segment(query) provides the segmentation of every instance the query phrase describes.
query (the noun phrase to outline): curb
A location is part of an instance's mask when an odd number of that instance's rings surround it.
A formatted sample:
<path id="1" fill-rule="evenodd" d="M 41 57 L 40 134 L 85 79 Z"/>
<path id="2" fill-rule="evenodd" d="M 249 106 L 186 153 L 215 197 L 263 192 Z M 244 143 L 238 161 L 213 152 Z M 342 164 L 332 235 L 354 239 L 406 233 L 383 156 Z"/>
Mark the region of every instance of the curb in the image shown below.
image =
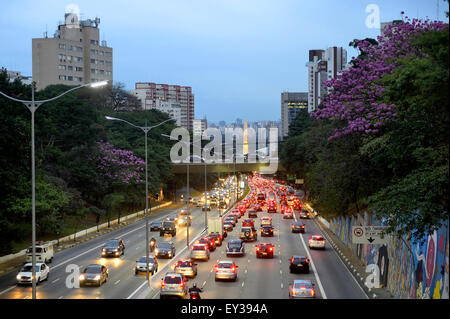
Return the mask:
<path id="1" fill-rule="evenodd" d="M 341 260 L 347 268 L 362 289 L 365 293 L 369 299 L 377 299 L 377 295 L 371 292 L 371 288 L 369 288 L 365 285 L 365 281 L 363 276 L 358 272 L 357 268 L 352 265 L 350 261 L 343 253 L 340 249 L 338 245 L 336 245 L 329 235 L 325 230 L 321 222 L 317 222 L 315 218 L 314 220 L 316 223 L 323 231 L 323 233 Z"/>

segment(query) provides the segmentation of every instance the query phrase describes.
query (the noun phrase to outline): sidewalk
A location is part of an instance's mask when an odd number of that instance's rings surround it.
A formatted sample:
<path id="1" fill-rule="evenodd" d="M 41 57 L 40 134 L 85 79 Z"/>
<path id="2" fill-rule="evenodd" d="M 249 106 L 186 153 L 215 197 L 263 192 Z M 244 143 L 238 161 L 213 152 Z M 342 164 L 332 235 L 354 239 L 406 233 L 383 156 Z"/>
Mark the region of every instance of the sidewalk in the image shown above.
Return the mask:
<path id="1" fill-rule="evenodd" d="M 140 216 L 123 221 L 119 224 L 111 225 L 111 227 L 107 228 L 100 229 L 98 232 L 94 232 L 87 235 L 77 237 L 75 241 L 65 242 L 54 246 L 54 252 L 55 254 L 63 250 L 71 248 L 113 231 L 120 229 L 126 226 L 134 223 L 140 220 L 144 220 L 145 215 L 140 215 Z M 21 256 L 2 263 L 0 263 L 0 275 L 7 273 L 21 267 L 25 263 L 26 259 L 26 255 Z M 156 209 L 152 209 L 151 216 L 156 216 L 160 214 L 164 211 L 168 209 L 172 209 L 176 208 L 181 207 L 181 203 L 174 203 L 168 206 Z"/>
<path id="2" fill-rule="evenodd" d="M 394 299 L 390 292 L 385 288 L 374 288 L 370 289 L 365 285 L 365 281 L 369 273 L 365 273 L 366 266 L 360 259 L 353 254 L 352 250 L 339 240 L 339 238 L 321 222 L 318 218 L 314 218 L 314 220 L 319 227 L 323 232 L 327 240 L 327 243 L 332 246 L 337 254 L 341 260 L 352 274 L 359 284 L 362 287 L 369 299 Z"/>

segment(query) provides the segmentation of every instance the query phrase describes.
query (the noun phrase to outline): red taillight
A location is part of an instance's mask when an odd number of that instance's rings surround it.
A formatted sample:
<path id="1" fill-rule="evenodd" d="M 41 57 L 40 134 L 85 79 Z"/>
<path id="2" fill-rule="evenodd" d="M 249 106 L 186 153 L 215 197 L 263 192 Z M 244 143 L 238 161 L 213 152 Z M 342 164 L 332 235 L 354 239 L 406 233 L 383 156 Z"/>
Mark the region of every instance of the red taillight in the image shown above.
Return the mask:
<path id="1" fill-rule="evenodd" d="M 256 247 L 256 250 L 259 251 L 260 249 L 260 247 Z"/>
<path id="2" fill-rule="evenodd" d="M 234 265 L 231 269 L 233 273 L 236 272 L 236 268 Z"/>
<path id="3" fill-rule="evenodd" d="M 164 280 L 161 284 L 161 287 L 164 288 L 165 284 Z"/>
<path id="4" fill-rule="evenodd" d="M 181 282 L 180 284 L 180 288 L 183 288 L 184 286 L 184 282 Z"/>
<path id="5" fill-rule="evenodd" d="M 273 247 L 269 247 L 269 251 L 273 251 Z"/>
<path id="6" fill-rule="evenodd" d="M 296 295 L 296 289 L 295 291 L 292 287 L 292 295 Z"/>
<path id="7" fill-rule="evenodd" d="M 215 267 L 215 271 L 218 272 L 219 268 L 217 264 Z"/>
<path id="8" fill-rule="evenodd" d="M 208 247 L 206 246 L 205 245 L 204 250 L 208 250 Z"/>
<path id="9" fill-rule="evenodd" d="M 314 296 L 315 295 L 315 291 L 313 290 L 311 290 L 311 296 Z"/>

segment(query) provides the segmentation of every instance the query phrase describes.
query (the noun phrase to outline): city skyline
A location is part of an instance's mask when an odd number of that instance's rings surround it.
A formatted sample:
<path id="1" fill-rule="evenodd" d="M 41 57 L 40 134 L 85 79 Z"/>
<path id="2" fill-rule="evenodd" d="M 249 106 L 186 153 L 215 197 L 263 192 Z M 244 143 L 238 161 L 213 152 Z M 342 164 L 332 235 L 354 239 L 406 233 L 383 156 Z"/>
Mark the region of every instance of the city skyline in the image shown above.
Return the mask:
<path id="1" fill-rule="evenodd" d="M 296 1 L 270 2 L 240 1 L 229 1 L 212 4 L 202 1 L 191 3 L 176 1 L 171 3 L 114 1 L 105 6 L 105 2 L 90 2 L 82 0 L 75 3 L 80 9 L 81 19 L 101 18 L 100 40 L 106 40 L 115 51 L 114 68 L 114 81 L 124 83 L 127 90 L 133 89 L 136 82 L 151 82 L 175 85 L 190 86 L 196 96 L 196 109 L 195 118 L 207 117 L 208 121 L 215 122 L 222 120 L 229 122 L 237 117 L 246 118 L 252 121 L 279 118 L 279 97 L 281 92 L 304 92 L 308 91 L 307 70 L 304 65 L 308 60 L 308 51 L 312 49 L 322 49 L 333 46 L 341 46 L 348 51 L 348 62 L 358 52 L 347 44 L 355 38 L 376 37 L 381 31 L 377 28 L 370 29 L 365 26 L 367 2 L 360 2 L 351 6 L 343 6 L 331 1 L 320 1 L 316 3 L 303 3 Z M 0 52 L 1 65 L 9 70 L 19 71 L 26 76 L 31 75 L 31 38 L 42 37 L 45 31 L 51 37 L 70 3 L 47 1 L 38 4 L 45 10 L 34 10 L 35 3 L 28 1 L 17 3 L 6 3 L 2 9 L 0 36 L 4 42 L 13 44 L 7 49 Z M 401 18 L 400 12 L 405 11 L 405 16 L 437 18 L 436 3 L 432 1 L 396 1 L 395 3 L 379 1 L 381 23 Z M 12 18 L 24 5 L 30 9 L 23 13 L 20 20 Z M 444 6 L 440 7 L 439 19 L 444 19 Z M 319 14 L 321 23 L 316 23 Z M 8 32 L 12 28 L 16 32 Z"/>

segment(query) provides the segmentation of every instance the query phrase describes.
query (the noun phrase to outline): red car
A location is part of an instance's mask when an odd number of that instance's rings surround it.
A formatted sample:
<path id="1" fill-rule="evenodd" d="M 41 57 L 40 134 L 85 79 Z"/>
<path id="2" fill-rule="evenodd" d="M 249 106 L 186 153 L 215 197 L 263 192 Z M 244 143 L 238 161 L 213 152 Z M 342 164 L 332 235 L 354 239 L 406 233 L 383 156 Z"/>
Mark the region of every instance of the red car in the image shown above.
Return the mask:
<path id="1" fill-rule="evenodd" d="M 254 227 L 254 220 L 252 219 L 245 219 L 242 224 L 242 227 Z"/>
<path id="2" fill-rule="evenodd" d="M 203 244 L 207 245 L 210 251 L 215 251 L 216 247 L 216 243 L 215 239 L 208 236 L 202 236 L 194 243 L 197 244 Z"/>

